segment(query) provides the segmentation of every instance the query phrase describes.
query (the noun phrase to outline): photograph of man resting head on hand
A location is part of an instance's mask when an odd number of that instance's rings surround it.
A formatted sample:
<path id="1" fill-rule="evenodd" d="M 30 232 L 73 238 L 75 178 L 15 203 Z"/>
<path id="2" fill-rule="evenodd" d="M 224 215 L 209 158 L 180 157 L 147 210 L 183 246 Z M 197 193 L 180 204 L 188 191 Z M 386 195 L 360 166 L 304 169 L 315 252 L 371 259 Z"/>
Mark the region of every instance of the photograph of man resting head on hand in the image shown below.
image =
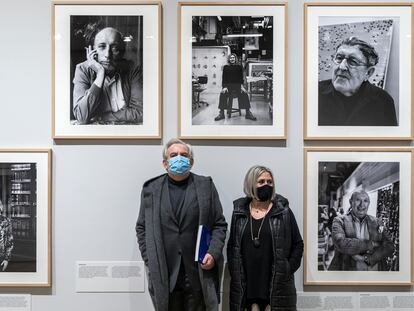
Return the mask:
<path id="1" fill-rule="evenodd" d="M 72 65 L 77 64 L 73 72 L 72 103 L 71 120 L 73 124 L 142 124 L 143 116 L 142 44 L 142 16 L 71 16 L 71 59 Z"/>

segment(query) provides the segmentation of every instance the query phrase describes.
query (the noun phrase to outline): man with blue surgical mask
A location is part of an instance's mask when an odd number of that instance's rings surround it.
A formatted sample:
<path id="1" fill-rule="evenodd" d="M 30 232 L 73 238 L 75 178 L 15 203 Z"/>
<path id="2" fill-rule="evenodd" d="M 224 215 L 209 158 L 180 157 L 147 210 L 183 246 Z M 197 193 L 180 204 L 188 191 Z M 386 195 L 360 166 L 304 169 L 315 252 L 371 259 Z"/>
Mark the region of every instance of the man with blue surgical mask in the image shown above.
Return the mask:
<path id="1" fill-rule="evenodd" d="M 201 176 L 190 172 L 194 162 L 192 146 L 178 139 L 171 139 L 165 146 L 163 150 L 163 165 L 168 173 L 151 179 L 144 183 L 141 195 L 141 205 L 136 227 L 137 238 L 141 254 L 148 271 L 148 288 L 156 311 L 201 311 L 218 310 L 220 291 L 220 282 L 223 262 L 222 251 L 225 240 L 227 227 L 218 194 L 211 177 Z M 201 263 L 195 262 L 195 253 L 198 227 L 203 224 L 211 233 L 211 240 L 208 250 Z"/>

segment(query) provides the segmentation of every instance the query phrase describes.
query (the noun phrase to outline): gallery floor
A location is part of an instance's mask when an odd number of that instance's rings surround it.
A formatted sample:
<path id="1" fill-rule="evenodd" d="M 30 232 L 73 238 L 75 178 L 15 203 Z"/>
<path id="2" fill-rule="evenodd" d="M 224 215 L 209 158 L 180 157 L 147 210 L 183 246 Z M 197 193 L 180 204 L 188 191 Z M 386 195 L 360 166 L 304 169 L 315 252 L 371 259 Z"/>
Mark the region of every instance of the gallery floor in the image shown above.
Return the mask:
<path id="1" fill-rule="evenodd" d="M 251 107 L 251 111 L 257 119 L 256 121 L 250 120 L 245 118 L 245 110 L 241 110 L 241 116 L 237 113 L 233 113 L 229 119 L 226 112 L 226 119 L 218 121 L 213 120 L 219 113 L 218 105 L 219 97 L 219 93 L 206 93 L 204 92 L 200 94 L 200 102 L 193 110 L 192 124 L 195 125 L 272 125 L 273 121 L 270 111 L 268 101 L 265 100 L 263 95 L 257 94 L 253 94 L 249 95 Z M 238 107 L 238 100 L 234 98 L 233 103 L 234 108 Z"/>

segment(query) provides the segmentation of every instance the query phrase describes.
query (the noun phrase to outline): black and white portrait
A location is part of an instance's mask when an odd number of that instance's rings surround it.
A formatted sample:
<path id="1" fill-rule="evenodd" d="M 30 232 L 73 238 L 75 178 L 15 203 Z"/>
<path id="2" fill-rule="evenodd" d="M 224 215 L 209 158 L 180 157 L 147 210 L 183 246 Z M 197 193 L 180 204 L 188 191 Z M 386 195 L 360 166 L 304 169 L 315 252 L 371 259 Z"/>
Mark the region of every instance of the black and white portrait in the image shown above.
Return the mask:
<path id="1" fill-rule="evenodd" d="M 0 272 L 36 272 L 36 219 L 37 215 L 36 176 L 37 174 L 36 163 L 0 163 Z"/>
<path id="2" fill-rule="evenodd" d="M 70 15 L 70 39 L 71 96 L 70 115 L 71 123 L 75 125 L 96 124 L 109 124 L 114 125 L 132 124 L 136 125 L 143 124 L 143 16 L 108 16 Z"/>
<path id="3" fill-rule="evenodd" d="M 320 3 L 305 3 L 305 45 L 304 126 L 304 139 L 353 139 L 410 138 L 412 134 L 411 124 L 412 114 L 411 102 L 412 68 L 412 8 L 410 4 L 394 5 L 390 3 L 379 5 L 375 3 L 342 3 L 338 4 Z"/>
<path id="4" fill-rule="evenodd" d="M 400 232 L 400 162 L 333 162 L 319 161 L 318 166 L 318 209 L 314 211 L 318 213 L 317 244 L 318 263 L 318 271 L 399 271 L 400 246 L 399 242 Z"/>
<path id="5" fill-rule="evenodd" d="M 274 24 L 272 16 L 192 16 L 192 125 L 273 125 L 273 30 Z"/>
<path id="6" fill-rule="evenodd" d="M 183 138 L 216 139 L 286 139 L 287 93 L 287 54 L 286 3 L 238 3 L 230 6 L 226 3 L 179 3 L 179 113 L 180 119 L 179 136 Z"/>
<path id="7" fill-rule="evenodd" d="M 399 21 L 398 17 L 394 18 L 348 17 L 323 17 L 319 17 L 318 40 L 319 45 L 318 66 L 319 93 L 318 100 L 318 125 L 323 126 L 398 126 L 399 89 L 399 42 L 398 37 Z"/>
<path id="8" fill-rule="evenodd" d="M 52 2 L 52 18 L 53 22 L 52 29 L 53 66 L 52 73 L 52 107 L 53 115 L 52 126 L 54 139 L 122 139 L 161 138 L 161 97 L 162 93 L 161 46 L 162 40 L 161 3 L 141 2 L 129 3 L 125 2 L 101 3 L 68 3 Z"/>

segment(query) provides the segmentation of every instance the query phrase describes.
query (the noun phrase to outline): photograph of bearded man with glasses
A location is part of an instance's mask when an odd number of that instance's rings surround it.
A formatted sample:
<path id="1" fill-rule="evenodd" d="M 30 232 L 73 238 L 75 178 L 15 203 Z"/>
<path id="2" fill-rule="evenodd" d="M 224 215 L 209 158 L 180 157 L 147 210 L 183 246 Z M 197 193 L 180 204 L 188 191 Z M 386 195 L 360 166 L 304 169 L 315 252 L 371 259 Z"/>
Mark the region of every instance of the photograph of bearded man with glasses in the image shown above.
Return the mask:
<path id="1" fill-rule="evenodd" d="M 383 89 L 374 85 L 368 80 L 373 74 L 379 59 L 378 54 L 373 46 L 366 42 L 355 37 L 349 37 L 341 42 L 336 49 L 336 51 L 332 58 L 332 75 L 330 80 L 324 80 L 319 82 L 318 114 L 318 126 L 398 126 L 396 112 L 393 98 Z"/>

